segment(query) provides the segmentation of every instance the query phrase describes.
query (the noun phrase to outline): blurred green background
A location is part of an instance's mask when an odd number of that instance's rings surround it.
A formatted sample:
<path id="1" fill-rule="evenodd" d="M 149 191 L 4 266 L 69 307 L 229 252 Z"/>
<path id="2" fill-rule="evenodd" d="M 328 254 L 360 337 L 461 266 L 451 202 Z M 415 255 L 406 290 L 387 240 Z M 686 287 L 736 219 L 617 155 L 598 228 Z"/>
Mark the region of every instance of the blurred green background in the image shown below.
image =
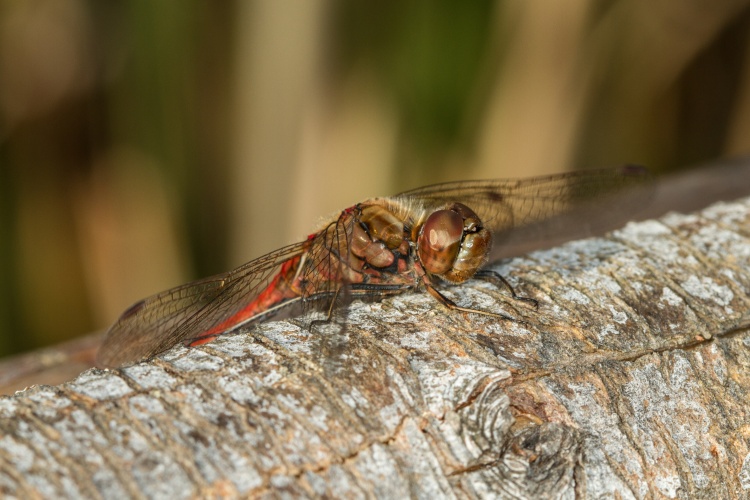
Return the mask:
<path id="1" fill-rule="evenodd" d="M 0 354 L 6 355 L 102 329 L 134 300 L 195 278 L 224 271 L 314 231 L 321 217 L 361 200 L 444 180 L 537 175 L 569 169 L 639 162 L 662 172 L 705 160 L 750 152 L 750 14 L 747 1 L 648 0 L 525 0 L 457 2 L 363 2 L 336 0 L 186 1 L 25 0 L 0 3 Z"/>

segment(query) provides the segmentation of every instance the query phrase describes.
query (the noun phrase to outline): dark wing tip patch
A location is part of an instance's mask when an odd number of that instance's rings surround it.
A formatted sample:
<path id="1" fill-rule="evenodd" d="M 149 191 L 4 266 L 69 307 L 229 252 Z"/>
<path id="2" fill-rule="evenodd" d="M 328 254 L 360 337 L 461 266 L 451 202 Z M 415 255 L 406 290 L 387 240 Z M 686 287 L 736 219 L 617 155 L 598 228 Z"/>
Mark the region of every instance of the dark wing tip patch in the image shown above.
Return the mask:
<path id="1" fill-rule="evenodd" d="M 129 318 L 135 315 L 145 306 L 146 300 L 144 299 L 134 304 L 125 310 L 121 315 L 120 319 L 124 320 Z"/>
<path id="2" fill-rule="evenodd" d="M 505 196 L 501 193 L 496 191 L 488 191 L 485 195 L 488 201 L 496 203 L 501 203 L 505 200 Z"/>

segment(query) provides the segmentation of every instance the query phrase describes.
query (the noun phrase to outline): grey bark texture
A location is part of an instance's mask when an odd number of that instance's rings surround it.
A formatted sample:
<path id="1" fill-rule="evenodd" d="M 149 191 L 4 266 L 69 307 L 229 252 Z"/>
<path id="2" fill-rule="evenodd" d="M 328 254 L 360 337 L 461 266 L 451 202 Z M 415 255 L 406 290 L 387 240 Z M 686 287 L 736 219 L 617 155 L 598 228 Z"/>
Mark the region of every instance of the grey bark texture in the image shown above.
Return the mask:
<path id="1" fill-rule="evenodd" d="M 307 329 L 292 322 L 269 323 L 190 349 L 179 346 L 156 359 L 118 370 L 93 369 L 60 386 L 36 386 L 0 400 L 0 492 L 17 497 L 174 498 L 217 496 L 371 498 L 744 498 L 750 487 L 750 199 L 714 205 L 698 213 L 633 223 L 604 237 L 578 241 L 496 264 L 493 268 L 510 279 L 519 294 L 539 300 L 538 311 L 488 283 L 473 281 L 444 291 L 463 306 L 508 313 L 520 322 L 448 311 L 427 294 L 407 294 L 371 304 L 354 303 L 349 310 L 345 332 L 329 324 Z"/>

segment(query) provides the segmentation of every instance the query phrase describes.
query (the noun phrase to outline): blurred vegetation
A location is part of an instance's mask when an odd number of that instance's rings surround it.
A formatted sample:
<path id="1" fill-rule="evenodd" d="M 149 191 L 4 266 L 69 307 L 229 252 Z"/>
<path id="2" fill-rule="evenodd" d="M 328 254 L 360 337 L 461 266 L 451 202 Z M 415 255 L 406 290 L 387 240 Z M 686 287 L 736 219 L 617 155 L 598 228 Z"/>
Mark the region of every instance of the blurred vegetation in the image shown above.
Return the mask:
<path id="1" fill-rule="evenodd" d="M 663 172 L 705 160 L 750 152 L 750 9 L 747 1 L 647 0 L 482 1 L 463 3 L 414 1 L 375 3 L 330 0 L 202 2 L 181 0 L 113 2 L 90 0 L 31 0 L 0 4 L 0 354 L 18 352 L 103 328 L 134 300 L 194 278 L 223 271 L 312 232 L 321 217 L 362 199 L 444 180 L 535 175 L 568 169 L 639 162 Z"/>

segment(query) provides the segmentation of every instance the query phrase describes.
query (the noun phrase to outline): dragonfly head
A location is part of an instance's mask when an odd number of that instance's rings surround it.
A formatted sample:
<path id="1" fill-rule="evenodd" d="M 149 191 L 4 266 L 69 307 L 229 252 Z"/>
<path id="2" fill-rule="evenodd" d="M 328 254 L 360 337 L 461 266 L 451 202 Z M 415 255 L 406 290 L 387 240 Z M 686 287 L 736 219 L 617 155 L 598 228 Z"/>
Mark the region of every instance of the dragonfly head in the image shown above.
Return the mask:
<path id="1" fill-rule="evenodd" d="M 429 273 L 438 275 L 451 282 L 460 283 L 472 277 L 486 261 L 491 245 L 491 235 L 489 230 L 484 228 L 481 221 L 475 212 L 465 205 L 455 202 L 447 208 L 435 211 L 430 215 L 420 229 L 417 241 L 417 254 L 423 266 Z"/>

